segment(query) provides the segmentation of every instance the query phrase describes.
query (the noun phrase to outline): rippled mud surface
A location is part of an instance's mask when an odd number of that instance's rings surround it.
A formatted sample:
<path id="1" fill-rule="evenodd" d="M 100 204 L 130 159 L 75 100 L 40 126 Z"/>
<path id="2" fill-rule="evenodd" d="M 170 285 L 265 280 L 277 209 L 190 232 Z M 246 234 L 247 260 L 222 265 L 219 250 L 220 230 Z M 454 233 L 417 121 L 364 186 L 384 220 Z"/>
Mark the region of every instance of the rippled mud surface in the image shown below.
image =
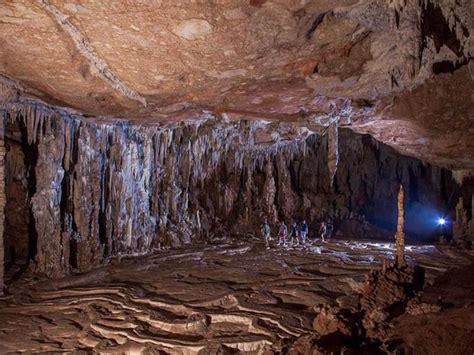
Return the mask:
<path id="1" fill-rule="evenodd" d="M 125 352 L 206 353 L 227 349 L 257 353 L 266 349 L 272 349 L 278 352 L 283 342 L 311 333 L 314 315 L 313 305 L 334 301 L 350 305 L 361 286 L 366 273 L 381 262 L 382 257 L 392 257 L 393 245 L 388 243 L 333 241 L 324 243 L 313 242 L 305 248 L 273 248 L 267 251 L 261 242 L 252 241 L 224 243 L 219 245 L 193 246 L 178 250 L 159 251 L 152 255 L 112 261 L 109 265 L 85 274 L 57 280 L 36 280 L 24 276 L 10 284 L 9 295 L 0 299 L 0 352 L 78 351 Z M 438 249 L 433 246 L 409 246 L 407 253 L 410 262 L 416 262 L 426 268 L 428 284 L 450 267 L 463 266 L 469 262 L 469 256 L 448 248 Z"/>

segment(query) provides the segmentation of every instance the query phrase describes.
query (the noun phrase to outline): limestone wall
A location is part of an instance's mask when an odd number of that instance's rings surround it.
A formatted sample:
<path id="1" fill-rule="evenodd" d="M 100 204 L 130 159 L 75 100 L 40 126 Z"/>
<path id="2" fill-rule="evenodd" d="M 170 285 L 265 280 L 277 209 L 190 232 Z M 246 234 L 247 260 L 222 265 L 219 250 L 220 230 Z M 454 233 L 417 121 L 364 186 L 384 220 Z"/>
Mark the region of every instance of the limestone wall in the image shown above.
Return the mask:
<path id="1" fill-rule="evenodd" d="M 5 256 L 4 247 L 4 219 L 5 221 L 4 209 L 6 200 L 5 191 L 5 153 L 4 130 L 4 116 L 0 114 L 0 295 L 3 294 L 4 282 L 4 254 Z"/>
<path id="2" fill-rule="evenodd" d="M 149 125 L 142 125 L 119 121 L 98 121 L 48 109 L 41 105 L 13 105 L 7 109 L 7 217 L 7 263 L 29 260 L 36 272 L 53 277 L 60 276 L 73 270 L 84 271 L 99 265 L 112 256 L 146 253 L 163 246 L 177 246 L 192 242 L 208 242 L 223 236 L 244 236 L 257 232 L 263 217 L 268 217 L 272 223 L 306 219 L 310 226 L 310 238 L 324 218 L 342 221 L 364 214 L 368 221 L 387 229 L 392 240 L 396 221 L 396 200 L 400 181 L 405 186 L 407 195 L 407 216 L 411 215 L 409 204 L 416 203 L 432 207 L 446 204 L 445 196 L 451 194 L 448 171 L 403 156 L 367 136 L 363 136 L 342 128 L 336 141 L 330 143 L 327 136 L 279 123 L 272 124 L 264 121 L 229 121 L 207 114 L 190 118 L 189 122 Z M 329 150 L 338 149 L 337 169 L 329 163 Z M 349 237 L 368 237 L 363 233 Z"/>

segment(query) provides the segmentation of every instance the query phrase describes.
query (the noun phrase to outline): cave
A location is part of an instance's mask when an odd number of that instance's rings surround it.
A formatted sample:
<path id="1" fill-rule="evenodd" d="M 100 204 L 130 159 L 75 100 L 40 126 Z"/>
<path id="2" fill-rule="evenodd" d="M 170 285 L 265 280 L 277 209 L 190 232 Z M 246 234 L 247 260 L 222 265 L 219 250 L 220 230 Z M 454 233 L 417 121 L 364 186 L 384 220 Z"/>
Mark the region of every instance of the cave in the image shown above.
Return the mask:
<path id="1" fill-rule="evenodd" d="M 472 7 L 468 1 L 285 0 L 213 1 L 27 1 L 11 0 L 0 4 L 0 353 L 279 354 L 472 354 L 474 350 L 474 250 L 474 137 Z"/>

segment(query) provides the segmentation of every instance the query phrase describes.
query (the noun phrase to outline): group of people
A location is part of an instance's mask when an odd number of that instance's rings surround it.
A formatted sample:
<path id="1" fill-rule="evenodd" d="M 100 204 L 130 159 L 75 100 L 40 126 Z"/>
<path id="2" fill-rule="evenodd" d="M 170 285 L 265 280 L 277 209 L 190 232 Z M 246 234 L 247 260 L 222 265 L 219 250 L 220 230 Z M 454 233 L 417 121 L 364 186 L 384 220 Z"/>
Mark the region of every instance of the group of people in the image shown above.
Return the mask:
<path id="1" fill-rule="evenodd" d="M 305 245 L 308 234 L 309 229 L 305 219 L 298 225 L 296 221 L 292 223 L 289 230 L 285 222 L 281 222 L 279 226 L 278 235 L 278 245 L 288 246 L 288 240 L 292 246 L 297 245 Z M 332 224 L 328 222 L 322 222 L 318 231 L 322 241 L 331 236 L 333 228 Z M 265 242 L 267 249 L 269 249 L 269 243 L 271 239 L 271 229 L 267 219 L 264 219 L 262 227 L 262 232 Z"/>

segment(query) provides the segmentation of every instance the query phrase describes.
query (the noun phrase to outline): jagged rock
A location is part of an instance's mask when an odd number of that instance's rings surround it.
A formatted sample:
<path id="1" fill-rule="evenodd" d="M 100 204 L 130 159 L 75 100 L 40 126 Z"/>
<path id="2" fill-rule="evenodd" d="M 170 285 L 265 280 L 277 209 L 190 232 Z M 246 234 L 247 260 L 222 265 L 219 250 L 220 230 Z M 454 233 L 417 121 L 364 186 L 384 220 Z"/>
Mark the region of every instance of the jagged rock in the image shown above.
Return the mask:
<path id="1" fill-rule="evenodd" d="M 406 313 L 407 313 L 414 316 L 419 315 L 431 313 L 436 313 L 440 311 L 441 311 L 442 307 L 439 305 L 431 304 L 423 302 L 416 298 L 410 300 L 407 304 L 406 309 Z"/>
<path id="2" fill-rule="evenodd" d="M 400 171 L 402 180 L 409 191 L 411 183 L 418 192 L 410 202 L 415 208 L 422 203 L 445 204 L 450 195 L 457 193 L 456 185 L 443 189 L 444 195 L 439 195 L 440 186 L 450 179 L 450 172 L 404 157 L 365 136 L 360 136 L 339 127 L 337 145 L 339 161 L 332 188 L 330 182 L 333 171 L 328 168 L 329 137 L 318 131 L 291 130 L 284 124 L 274 124 L 264 121 L 231 121 L 205 113 L 200 114 L 201 119 L 180 125 L 170 123 L 145 126 L 113 121 L 92 122 L 64 111 L 52 109 L 39 103 L 5 105 L 7 144 L 6 164 L 7 204 L 6 260 L 8 264 L 34 262 L 36 271 L 51 276 L 58 276 L 73 271 L 85 271 L 97 266 L 114 256 L 148 253 L 160 247 L 175 247 L 196 241 L 210 241 L 224 237 L 259 233 L 261 220 L 265 216 L 274 223 L 282 219 L 288 222 L 304 218 L 309 222 L 311 231 L 315 231 L 323 217 L 344 222 L 348 217 L 365 215 L 371 224 L 385 226 L 392 224 L 396 213 L 394 206 Z M 367 229 L 360 235 L 346 234 L 357 238 L 364 237 Z M 411 226 L 419 228 L 419 221 L 413 221 Z M 381 216 L 380 209 L 388 212 Z"/>
<path id="3" fill-rule="evenodd" d="M 321 305 L 314 308 L 317 315 L 313 322 L 313 329 L 321 336 L 337 333 L 348 338 L 351 338 L 360 335 L 359 332 L 361 328 L 358 322 L 356 314 L 347 309 L 337 307 L 335 306 Z"/>
<path id="4" fill-rule="evenodd" d="M 424 282 L 424 269 L 418 266 L 412 267 L 406 265 L 401 268 L 393 266 L 379 270 L 375 270 L 368 274 L 365 285 L 361 295 L 361 308 L 365 313 L 363 319 L 363 325 L 367 332 L 367 336 L 371 338 L 383 338 L 388 334 L 389 328 L 388 322 L 394 317 L 404 313 L 408 301 L 414 297 L 418 291 L 422 290 Z"/>

